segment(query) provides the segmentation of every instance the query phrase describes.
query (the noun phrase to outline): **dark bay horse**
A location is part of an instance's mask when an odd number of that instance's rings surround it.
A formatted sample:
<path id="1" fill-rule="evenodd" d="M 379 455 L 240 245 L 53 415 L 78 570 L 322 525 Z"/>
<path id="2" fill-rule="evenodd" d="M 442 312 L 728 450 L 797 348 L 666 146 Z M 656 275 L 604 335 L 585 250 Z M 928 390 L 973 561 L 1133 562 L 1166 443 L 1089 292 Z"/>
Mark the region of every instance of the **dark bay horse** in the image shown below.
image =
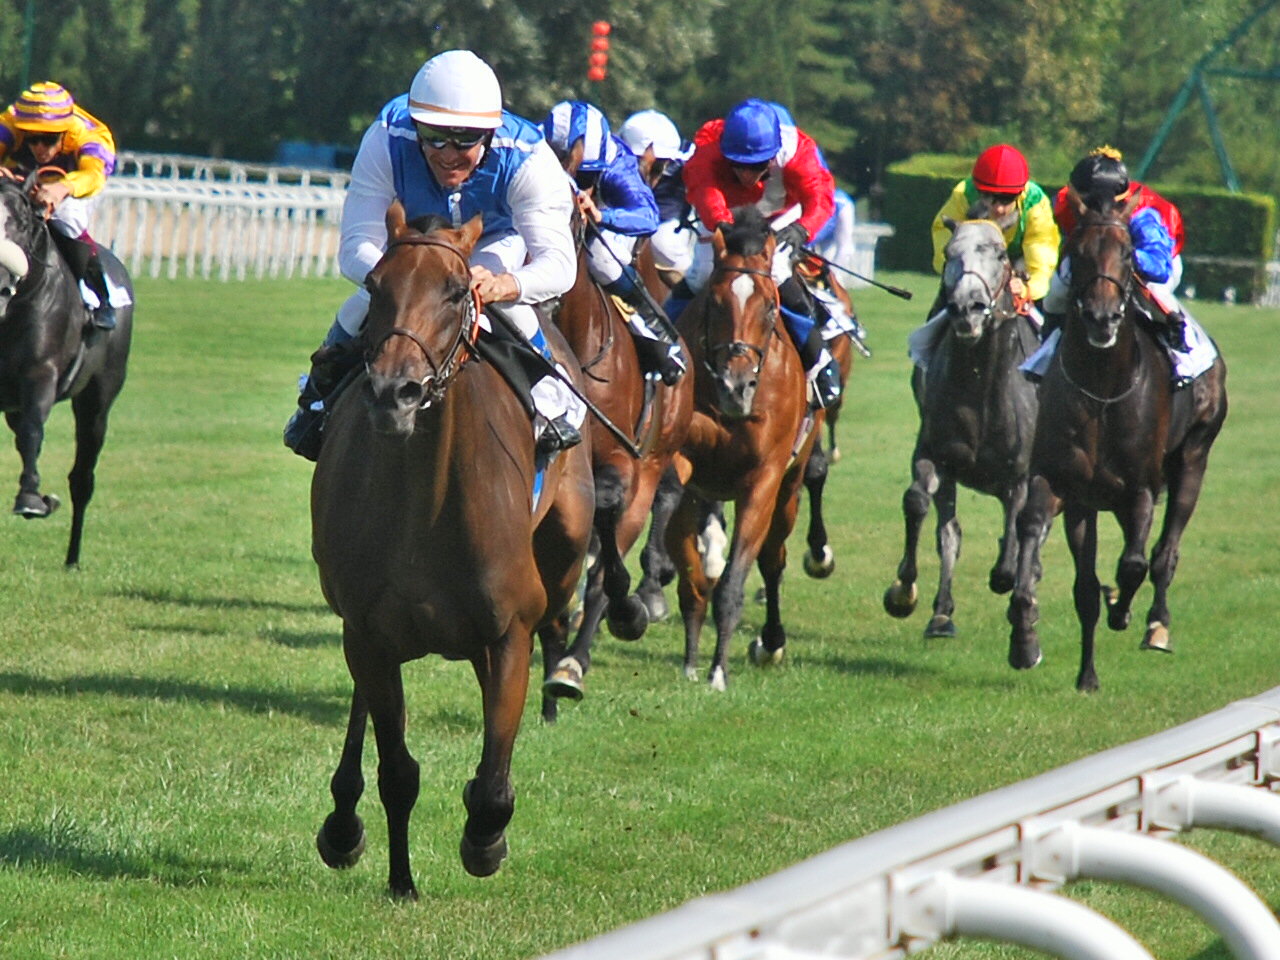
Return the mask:
<path id="1" fill-rule="evenodd" d="M 30 183 L 0 177 L 0 405 L 13 432 L 22 467 L 13 513 L 28 519 L 47 517 L 60 504 L 57 496 L 41 494 L 38 464 L 47 420 L 55 403 L 70 398 L 74 416 L 76 441 L 74 461 L 68 477 L 73 510 L 66 565 L 74 568 L 79 561 L 86 510 L 95 490 L 95 467 L 105 440 L 109 411 L 124 384 L 131 338 L 132 305 L 117 308 L 118 325 L 110 332 L 92 326 L 73 274 L 58 251 L 40 209 L 29 197 Z M 112 283 L 132 296 L 131 281 L 123 265 L 106 248 L 99 248 L 104 270 Z"/>
<path id="2" fill-rule="evenodd" d="M 1041 386 L 1041 403 L 1032 455 L 1029 499 L 1017 521 L 1020 550 L 1017 579 L 1007 614 L 1012 626 L 1009 661 L 1015 668 L 1029 668 L 1039 662 L 1036 586 L 1041 572 L 1039 552 L 1054 516 L 1060 511 L 1075 567 L 1074 602 L 1081 629 L 1081 663 L 1075 686 L 1083 692 L 1099 688 L 1094 665 L 1094 633 L 1105 592 L 1109 627 L 1118 631 L 1129 625 L 1131 600 L 1149 573 L 1155 590 L 1141 647 L 1170 651 L 1168 591 L 1177 564 L 1181 537 L 1197 503 L 1211 447 L 1227 416 L 1226 368 L 1222 358 L 1186 389 L 1173 391 L 1168 353 L 1140 323 L 1139 291 L 1128 224 L 1132 206 L 1116 205 L 1083 211 L 1066 249 L 1072 268 L 1069 309 L 1056 357 Z M 1102 510 L 1114 513 L 1125 540 L 1117 568 L 1117 592 L 1102 589 L 1096 574 L 1097 512 Z M 1148 563 L 1145 550 L 1159 496 L 1168 491 L 1162 530 Z"/>
<path id="3" fill-rule="evenodd" d="M 1005 516 L 998 557 L 988 579 L 992 592 L 1005 593 L 1013 587 L 1017 561 L 1016 519 L 1026 500 L 1031 448 L 1038 406 L 1037 390 L 1017 369 L 1039 344 L 1029 324 L 1016 312 L 1010 287 L 1013 271 L 999 226 L 987 219 L 946 222 L 954 233 L 947 246 L 943 282 L 946 316 L 945 331 L 933 352 L 926 372 L 913 368 L 912 387 L 921 422 L 912 458 L 913 481 L 904 494 L 905 548 L 893 583 L 884 594 L 884 609 L 894 617 L 910 616 L 917 602 L 917 550 L 922 527 L 932 502 L 937 510 L 936 544 L 940 562 L 939 581 L 933 604 L 933 614 L 923 633 L 928 638 L 955 636 L 952 578 L 961 545 L 961 528 L 956 513 L 957 483 L 999 499 Z"/>
<path id="4" fill-rule="evenodd" d="M 646 605 L 631 590 L 631 579 L 623 560 L 646 526 L 660 478 L 685 440 L 693 411 L 693 377 L 687 375 L 671 387 L 654 378 L 647 387 L 631 334 L 618 303 L 588 275 L 586 250 L 579 244 L 577 280 L 561 299 L 555 319 L 583 369 L 586 396 L 618 427 L 631 436 L 640 452 L 639 458 L 594 417 L 590 425 L 595 502 L 594 527 L 595 558 L 588 571 L 581 622 L 571 647 L 545 664 L 543 716 L 547 721 L 556 718 L 555 697 L 582 698 L 583 682 L 590 665 L 590 649 L 603 614 L 613 635 L 631 641 L 643 635 L 649 621 Z M 639 275 L 655 287 L 659 284 L 650 258 L 647 271 L 642 263 Z"/>
<path id="5" fill-rule="evenodd" d="M 685 626 L 685 673 L 695 676 L 700 632 L 711 600 L 718 638 L 708 681 L 718 690 L 727 684 L 727 646 L 741 617 L 746 575 L 757 560 L 765 584 L 767 612 L 761 635 L 748 650 L 754 664 L 780 663 L 786 640 L 779 609 L 779 587 L 786 560 L 786 540 L 794 525 L 806 462 L 822 424 L 822 411 L 812 412 L 808 407 L 806 378 L 798 353 L 781 325 L 777 288 L 770 272 L 775 242 L 765 220 L 753 207 L 734 210 L 735 224 L 712 235 L 716 264 L 708 283 L 680 317 L 680 330 L 690 348 L 696 410 L 683 452 L 685 493 L 668 529 L 668 548 L 678 570 L 680 607 Z M 706 574 L 697 541 L 708 501 L 734 501 L 735 513 L 728 565 L 713 586 Z"/>
<path id="6" fill-rule="evenodd" d="M 355 810 L 363 788 L 361 757 L 367 718 L 372 717 L 378 749 L 378 784 L 388 823 L 391 893 L 398 897 L 417 897 L 409 863 L 408 822 L 418 791 L 418 765 L 405 744 L 406 710 L 400 665 L 430 653 L 471 663 L 483 694 L 484 736 L 480 762 L 462 794 L 467 816 L 461 843 L 462 865 L 476 877 L 496 872 L 508 850 L 504 832 L 515 808 L 509 768 L 528 685 L 533 634 L 563 645 L 564 610 L 573 593 L 590 536 L 592 509 L 589 441 L 554 458 L 538 488 L 529 416 L 493 366 L 472 360 L 468 344 L 478 317 L 470 286 L 468 256 L 482 229 L 479 216 L 456 231 L 436 217 L 408 226 L 398 202 L 387 213 L 389 248 L 367 280 L 372 298 L 364 335 L 368 349 L 366 372 L 344 393 L 331 416 L 312 484 L 313 551 L 327 603 L 343 620 L 343 649 L 354 684 L 349 724 L 339 765 L 330 784 L 335 806 L 316 838 L 321 857 L 332 867 L 350 867 L 364 850 L 364 828 Z M 569 369 L 574 363 L 561 339 L 550 330 L 558 359 Z"/>

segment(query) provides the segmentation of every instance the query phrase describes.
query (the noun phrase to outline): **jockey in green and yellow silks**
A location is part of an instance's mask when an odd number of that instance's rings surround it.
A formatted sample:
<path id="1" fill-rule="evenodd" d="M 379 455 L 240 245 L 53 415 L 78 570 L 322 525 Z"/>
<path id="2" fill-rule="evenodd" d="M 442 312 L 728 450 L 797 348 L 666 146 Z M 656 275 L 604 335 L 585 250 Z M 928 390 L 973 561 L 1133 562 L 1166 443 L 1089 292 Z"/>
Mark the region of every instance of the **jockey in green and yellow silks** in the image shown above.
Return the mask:
<path id="1" fill-rule="evenodd" d="M 1001 226 L 1010 258 L 1025 275 L 1025 288 L 1021 293 L 1022 300 L 1041 300 L 1047 292 L 1058 260 L 1060 237 L 1053 213 L 1052 198 L 1030 178 L 1027 162 L 1018 150 L 1005 143 L 986 149 L 977 159 L 971 176 L 957 183 L 948 199 L 932 222 L 933 268 L 940 273 L 945 261 L 945 247 L 952 234 L 943 223 L 944 216 L 959 221 L 966 219 L 972 206 L 980 200 L 988 201 L 992 218 Z"/>

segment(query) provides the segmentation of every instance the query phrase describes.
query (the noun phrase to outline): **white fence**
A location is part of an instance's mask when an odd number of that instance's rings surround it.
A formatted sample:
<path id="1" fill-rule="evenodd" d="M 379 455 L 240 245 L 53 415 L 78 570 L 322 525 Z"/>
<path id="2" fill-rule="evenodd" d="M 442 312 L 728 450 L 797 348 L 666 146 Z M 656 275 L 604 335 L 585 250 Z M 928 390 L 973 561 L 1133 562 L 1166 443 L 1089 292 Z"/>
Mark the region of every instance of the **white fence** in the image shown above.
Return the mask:
<path id="1" fill-rule="evenodd" d="M 1151 960 L 1146 950 L 1113 922 L 1052 890 L 1079 876 L 1105 879 L 1151 888 L 1199 913 L 1239 960 L 1280 959 L 1280 926 L 1269 907 L 1223 867 L 1167 837 L 1196 826 L 1250 833 L 1280 846 L 1280 691 L 1279 687 L 1197 720 L 857 840 L 735 891 L 700 898 L 672 911 L 549 955 L 544 960 L 789 960 L 837 956 L 846 960 L 885 960 L 911 955 L 943 939 L 971 936 L 1006 941 L 1074 960 Z"/>
<path id="2" fill-rule="evenodd" d="M 110 177 L 94 216 L 93 235 L 113 249 L 135 275 L 219 277 L 224 280 L 263 277 L 327 275 L 335 272 L 340 214 L 348 175 L 337 171 L 313 171 L 290 167 L 244 164 L 170 155 L 121 153 L 118 174 Z"/>

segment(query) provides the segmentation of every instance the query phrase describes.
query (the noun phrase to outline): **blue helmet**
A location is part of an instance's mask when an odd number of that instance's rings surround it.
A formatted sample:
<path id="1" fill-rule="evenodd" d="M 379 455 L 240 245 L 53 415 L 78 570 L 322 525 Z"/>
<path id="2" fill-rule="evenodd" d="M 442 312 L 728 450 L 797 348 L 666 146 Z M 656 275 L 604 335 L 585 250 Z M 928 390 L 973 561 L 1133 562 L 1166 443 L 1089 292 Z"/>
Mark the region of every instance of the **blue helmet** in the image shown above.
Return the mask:
<path id="1" fill-rule="evenodd" d="M 547 140 L 558 155 L 564 157 L 578 139 L 583 140 L 584 148 L 579 171 L 587 173 L 602 171 L 610 166 L 617 157 L 618 147 L 612 136 L 607 118 L 599 108 L 586 102 L 565 100 L 555 104 L 542 123 L 542 129 Z"/>
<path id="2" fill-rule="evenodd" d="M 766 101 L 751 98 L 733 107 L 725 117 L 720 146 L 723 156 L 732 163 L 745 164 L 756 164 L 772 159 L 782 147 L 780 119 L 774 107 Z"/>

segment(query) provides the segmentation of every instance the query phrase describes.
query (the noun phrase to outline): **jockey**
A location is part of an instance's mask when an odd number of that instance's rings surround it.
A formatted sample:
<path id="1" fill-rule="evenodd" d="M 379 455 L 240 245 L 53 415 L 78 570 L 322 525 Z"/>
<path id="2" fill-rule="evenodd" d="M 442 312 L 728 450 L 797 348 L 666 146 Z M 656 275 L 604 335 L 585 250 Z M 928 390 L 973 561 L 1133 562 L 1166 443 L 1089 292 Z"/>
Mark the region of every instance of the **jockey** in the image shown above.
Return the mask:
<path id="1" fill-rule="evenodd" d="M 38 82 L 28 89 L 0 115 L 0 160 L 6 168 L 26 174 L 43 167 L 60 167 L 67 175 L 35 187 L 34 198 L 48 209 L 52 237 L 75 276 L 94 295 L 90 300 L 93 325 L 108 331 L 117 325 L 97 245 L 88 232 L 91 214 L 116 163 L 114 137 L 106 125 L 75 104 L 70 92 L 54 82 Z"/>
<path id="2" fill-rule="evenodd" d="M 577 205 L 591 227 L 587 232 L 586 249 L 589 274 L 605 291 L 620 298 L 632 308 L 627 318 L 642 369 L 656 372 L 668 386 L 677 382 L 687 367 L 682 350 L 669 330 L 670 323 L 647 293 L 632 263 L 637 240 L 655 233 L 660 223 L 655 197 L 628 146 L 611 134 L 607 118 L 596 106 L 580 101 L 562 101 L 553 107 L 541 124 L 547 140 L 564 165 L 570 164 L 572 151 L 581 142 L 581 156 L 575 172 Z"/>
<path id="3" fill-rule="evenodd" d="M 1179 209 L 1150 188 L 1130 180 L 1120 152 L 1109 146 L 1095 148 L 1072 169 L 1068 184 L 1060 190 L 1055 203 L 1055 215 L 1065 237 L 1075 229 L 1078 207 L 1133 202 L 1128 223 L 1132 244 L 1135 271 L 1156 309 L 1147 311 L 1152 320 L 1164 327 L 1163 338 L 1169 351 L 1175 385 L 1181 388 L 1203 371 L 1203 357 L 1213 358 L 1208 349 L 1194 350 L 1197 345 L 1210 343 L 1209 338 L 1173 295 L 1182 275 L 1181 249 L 1184 237 L 1183 222 Z M 1056 332 L 1067 309 L 1071 274 L 1070 257 L 1062 258 L 1043 303 L 1051 336 L 1020 368 L 1033 380 L 1044 375 L 1060 336 Z"/>
<path id="4" fill-rule="evenodd" d="M 551 354 L 533 305 L 565 293 L 575 281 L 576 261 L 570 223 L 574 202 L 554 155 L 537 126 L 503 109 L 500 84 L 491 67 L 469 50 L 450 50 L 432 57 L 418 70 L 407 93 L 388 101 L 365 134 L 356 157 L 342 212 L 338 266 L 358 288 L 342 305 L 302 387 L 299 408 L 285 429 L 285 445 L 311 460 L 318 455 L 325 400 L 360 359 L 359 350 L 328 350 L 353 339 L 363 327 L 371 297 L 362 284 L 387 247 L 385 213 L 395 199 L 403 203 L 408 221 L 430 214 L 443 215 L 457 226 L 482 213 L 484 230 L 471 255 L 472 286 L 484 303 L 506 303 L 506 312 L 535 349 L 550 361 Z M 585 406 L 562 379 L 547 373 L 530 390 L 538 455 L 545 458 L 580 442 Z"/>
<path id="5" fill-rule="evenodd" d="M 941 274 L 946 259 L 945 248 L 952 235 L 944 221 L 945 217 L 958 222 L 969 219 L 974 206 L 986 207 L 987 217 L 1000 227 L 1015 274 L 1008 285 L 1021 312 L 1028 313 L 1038 328 L 1040 317 L 1031 311 L 1032 304 L 1043 299 L 1047 293 L 1057 263 L 1060 238 L 1049 197 L 1040 185 L 1030 180 L 1028 163 L 1020 151 L 1008 144 L 998 144 L 984 150 L 977 158 L 970 176 L 958 182 L 932 222 L 931 231 L 934 253 L 933 268 Z M 925 324 L 908 336 L 909 352 L 918 367 L 925 368 L 944 326 L 945 291 L 941 285 Z"/>
<path id="6" fill-rule="evenodd" d="M 674 286 L 686 273 L 692 261 L 694 233 L 687 224 L 689 209 L 683 177 L 683 167 L 692 152 L 692 147 L 683 141 L 674 123 L 663 113 L 650 109 L 632 114 L 623 124 L 618 133 L 619 138 L 628 145 L 644 170 L 647 162 L 648 180 L 658 206 L 660 225 L 650 240 L 656 266 L 670 286 Z"/>
<path id="7" fill-rule="evenodd" d="M 829 407 L 838 400 L 841 390 L 840 369 L 823 343 L 821 309 L 794 275 L 793 261 L 803 257 L 802 249 L 826 223 L 834 210 L 834 180 L 813 140 L 791 122 L 790 115 L 777 105 L 753 98 L 735 105 L 724 118 L 707 121 L 694 137 L 694 153 L 683 169 L 688 198 L 702 224 L 692 264 L 683 282 L 673 290 L 667 308 L 674 320 L 708 279 L 714 266 L 710 235 L 722 223 L 733 221 L 733 208 L 758 204 L 766 195 L 767 182 L 773 178 L 781 181 L 782 200 L 763 212 L 774 220 L 777 248 L 773 267 L 786 327 L 796 345 L 819 406 Z M 794 207 L 799 207 L 799 217 L 790 216 Z"/>
<path id="8" fill-rule="evenodd" d="M 814 236 L 811 247 L 829 261 L 851 269 L 855 267 L 854 241 L 854 229 L 856 221 L 856 215 L 853 201 L 849 194 L 842 189 L 836 188 L 834 192 L 835 212 L 824 227 Z"/>

